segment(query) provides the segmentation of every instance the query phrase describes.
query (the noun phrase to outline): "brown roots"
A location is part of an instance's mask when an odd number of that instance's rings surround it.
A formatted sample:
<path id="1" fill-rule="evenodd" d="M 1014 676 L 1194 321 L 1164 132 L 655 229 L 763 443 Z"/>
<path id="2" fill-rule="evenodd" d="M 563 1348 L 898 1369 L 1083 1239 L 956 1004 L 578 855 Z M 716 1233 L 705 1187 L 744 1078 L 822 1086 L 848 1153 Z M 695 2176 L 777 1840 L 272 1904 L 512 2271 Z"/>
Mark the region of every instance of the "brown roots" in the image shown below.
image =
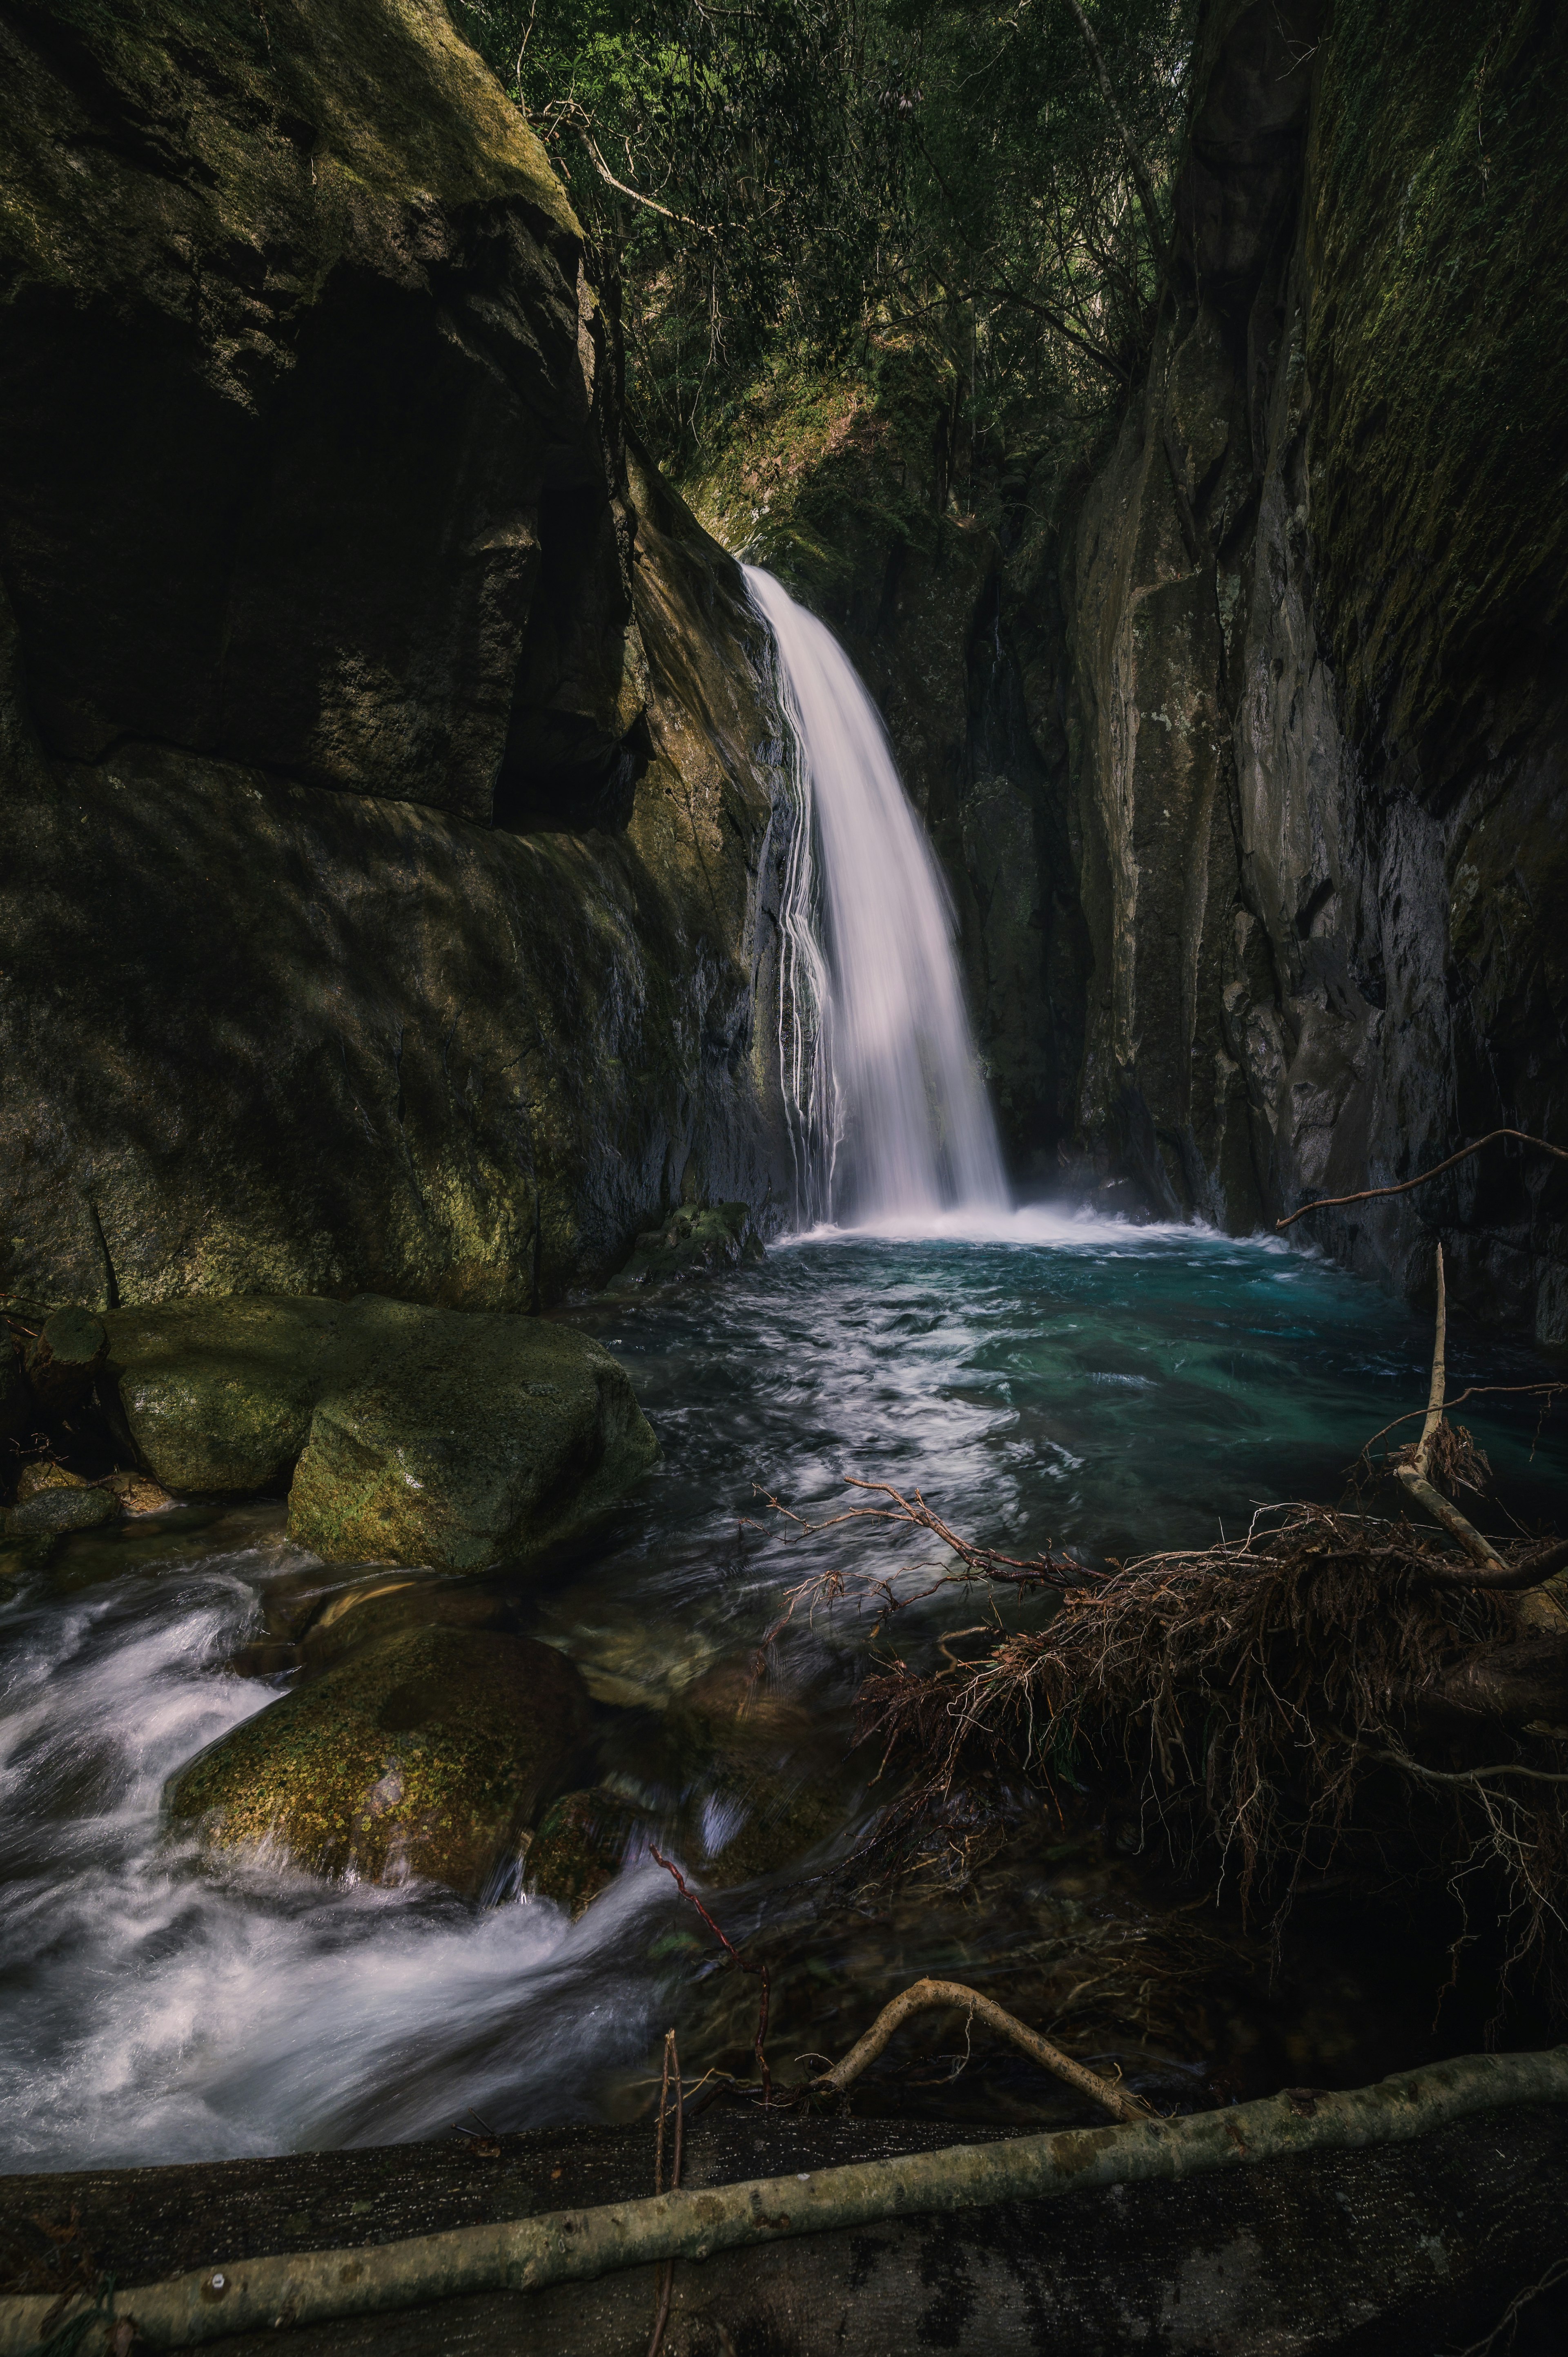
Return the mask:
<path id="1" fill-rule="evenodd" d="M 863 1685 L 862 1731 L 921 1768 L 918 1803 L 933 1809 L 972 1779 L 1021 1769 L 1065 1811 L 1089 1775 L 1131 1787 L 1187 1864 L 1215 1846 L 1247 1909 L 1268 1906 L 1277 1932 L 1303 1872 L 1322 1870 L 1349 1831 L 1373 1824 L 1415 1830 L 1455 1881 L 1492 1868 L 1511 1934 L 1509 1961 L 1550 1962 L 1561 1934 L 1568 1870 L 1568 1641 L 1520 1628 L 1520 1601 L 1506 1588 L 1451 1585 L 1454 1565 L 1436 1534 L 1298 1503 L 1259 1517 L 1245 1540 L 1131 1562 L 1101 1584 L 1069 1589 L 1045 1630 L 1005 1636 L 980 1658 L 924 1675 L 896 1661 Z"/>

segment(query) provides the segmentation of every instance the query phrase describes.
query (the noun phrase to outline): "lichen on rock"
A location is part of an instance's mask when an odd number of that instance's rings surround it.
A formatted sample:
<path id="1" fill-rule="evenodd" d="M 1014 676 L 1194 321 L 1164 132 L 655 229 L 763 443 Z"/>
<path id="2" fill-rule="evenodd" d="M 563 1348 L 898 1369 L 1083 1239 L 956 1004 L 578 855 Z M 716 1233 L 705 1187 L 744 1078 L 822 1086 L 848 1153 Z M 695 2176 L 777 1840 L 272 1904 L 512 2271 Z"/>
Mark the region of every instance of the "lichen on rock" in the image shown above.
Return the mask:
<path id="1" fill-rule="evenodd" d="M 574 1666 L 552 1649 L 515 1635 L 435 1626 L 385 1637 L 265 1708 L 207 1750 L 172 1779 L 166 1803 L 172 1824 L 199 1830 L 209 1854 L 272 1852 L 311 1872 L 381 1882 L 424 1877 L 475 1899 L 519 1856 L 536 1803 L 588 1730 L 590 1705 Z"/>
<path id="2" fill-rule="evenodd" d="M 515 1316 L 441 1311 L 370 1296 L 347 1304 L 305 1297 L 196 1301 L 111 1314 L 108 1367 L 127 1441 L 143 1466 L 168 1491 L 232 1495 L 290 1483 L 290 1536 L 328 1561 L 382 1560 L 466 1572 L 534 1557 L 579 1537 L 630 1489 L 657 1456 L 657 1444 L 618 1363 L 594 1340 L 568 1327 Z"/>

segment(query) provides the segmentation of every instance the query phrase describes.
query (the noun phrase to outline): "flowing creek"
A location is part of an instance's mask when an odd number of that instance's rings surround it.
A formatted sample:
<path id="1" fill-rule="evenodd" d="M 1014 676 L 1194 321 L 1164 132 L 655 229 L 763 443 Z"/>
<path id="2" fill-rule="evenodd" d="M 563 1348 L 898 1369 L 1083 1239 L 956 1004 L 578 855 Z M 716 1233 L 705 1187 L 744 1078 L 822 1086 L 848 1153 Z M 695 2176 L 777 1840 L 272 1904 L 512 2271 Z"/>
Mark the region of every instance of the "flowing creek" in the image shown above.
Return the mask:
<path id="1" fill-rule="evenodd" d="M 1174 1889 L 1156 1860 L 1036 1815 L 966 1879 L 933 1856 L 893 1887 L 852 1857 L 888 1792 L 851 1742 L 853 1688 L 873 1649 L 870 1618 L 850 1607 L 796 1616 L 754 1664 L 789 1592 L 819 1570 L 862 1566 L 912 1594 L 941 1566 L 931 1543 L 850 1531 L 802 1537 L 760 1506 L 754 1482 L 814 1516 L 838 1511 L 846 1472 L 922 1487 L 957 1529 L 1022 1555 L 1048 1540 L 1098 1558 L 1236 1532 L 1258 1501 L 1336 1494 L 1362 1441 L 1423 1397 L 1427 1330 L 1398 1306 L 1306 1254 L 1186 1230 L 1124 1227 L 1035 1212 L 997 1220 L 987 1235 L 816 1235 L 735 1276 L 575 1313 L 625 1360 L 662 1442 L 663 1460 L 590 1555 L 517 1585 L 525 1625 L 581 1664 L 600 1712 L 591 1773 L 643 1802 L 734 1937 L 773 1966 L 772 2067 L 786 2078 L 805 2049 L 841 2052 L 882 2001 L 922 1970 L 978 1982 L 1178 2101 L 1295 2079 L 1348 2083 L 1424 2051 L 1432 2026 L 1327 1950 L 1308 1990 L 1270 1987 L 1230 1915 Z M 641 1845 L 579 1920 L 521 1891 L 483 1907 L 420 1888 L 328 1887 L 264 1857 L 214 1876 L 160 1829 L 159 1792 L 172 1770 L 287 1684 L 227 1667 L 273 1597 L 362 1586 L 365 1573 L 316 1570 L 286 1543 L 281 1501 L 185 1510 L 75 1538 L 4 1605 L 0 1703 L 0 2164 L 10 2169 L 201 2158 L 445 2133 L 473 2106 L 498 2128 L 639 2112 L 661 2030 L 677 2025 L 689 2068 L 747 2069 L 757 1997 Z M 1015 2057 L 938 2058 L 913 2039 L 865 2084 L 864 2104 L 1015 2120 L 1064 2116 L 1053 2087 Z M 1480 1401 L 1466 1410 L 1516 1513 L 1545 1515 L 1564 1468 L 1556 1427 Z M 1033 1609 L 961 1588 L 909 1605 L 875 1641 L 926 1662 L 942 1632 Z M 1450 1380 L 1521 1380 L 1534 1363 L 1450 1333 Z"/>

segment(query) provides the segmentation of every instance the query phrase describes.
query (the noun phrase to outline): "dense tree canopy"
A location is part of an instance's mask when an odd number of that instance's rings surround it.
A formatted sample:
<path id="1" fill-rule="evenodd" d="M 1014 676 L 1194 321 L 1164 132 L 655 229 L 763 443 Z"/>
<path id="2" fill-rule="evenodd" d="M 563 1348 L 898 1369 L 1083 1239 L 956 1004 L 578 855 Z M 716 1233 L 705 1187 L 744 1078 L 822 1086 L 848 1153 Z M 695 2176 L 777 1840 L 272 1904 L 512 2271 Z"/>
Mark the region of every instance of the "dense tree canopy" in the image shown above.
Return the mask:
<path id="1" fill-rule="evenodd" d="M 1159 289 L 1168 226 L 1168 190 L 1182 134 L 1196 0 L 461 0 L 466 27 L 551 147 L 622 301 L 635 413 L 657 449 L 676 457 L 767 356 L 785 347 L 833 355 L 872 332 L 903 328 L 941 351 L 981 432 L 1005 435 L 1009 414 L 1055 390 L 1080 407 L 1102 407 L 1133 371 Z"/>

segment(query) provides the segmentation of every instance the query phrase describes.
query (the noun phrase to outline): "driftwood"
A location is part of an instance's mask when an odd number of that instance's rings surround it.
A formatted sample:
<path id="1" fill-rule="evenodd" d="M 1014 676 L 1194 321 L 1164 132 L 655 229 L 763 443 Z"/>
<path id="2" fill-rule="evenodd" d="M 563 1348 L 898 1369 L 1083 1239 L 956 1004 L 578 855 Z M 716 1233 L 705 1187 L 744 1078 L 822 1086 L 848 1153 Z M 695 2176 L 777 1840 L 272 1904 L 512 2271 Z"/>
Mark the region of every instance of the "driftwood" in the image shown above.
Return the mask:
<path id="1" fill-rule="evenodd" d="M 1568 2048 L 1536 2054 L 1465 2056 L 1342 2094 L 1294 2089 L 1265 2100 L 1173 2121 L 1069 2131 L 910 2153 L 892 2158 L 465 2228 L 398 2242 L 240 2259 L 121 2292 L 95 2312 L 92 2329 L 78 2344 L 85 2357 L 97 2357 L 115 2330 L 109 2315 L 132 2319 L 153 2349 L 189 2348 L 223 2338 L 507 2290 L 532 2292 L 662 2260 L 704 2260 L 723 2251 L 762 2249 L 799 2237 L 1039 2199 L 1403 2143 L 1484 2111 L 1568 2101 Z M 43 2334 L 72 2319 L 44 2294 L 0 2299 L 0 2357 L 31 2357 Z"/>
<path id="2" fill-rule="evenodd" d="M 883 2051 L 902 2023 L 924 2010 L 953 2007 L 985 2023 L 1051 2072 L 1124 2123 L 1135 2123 L 1154 2117 L 1151 2107 L 1137 2096 L 1069 2057 L 1064 2050 L 1015 2018 L 993 1999 L 962 1985 L 923 1977 L 885 2006 L 864 2036 L 837 2064 L 812 2083 L 813 2093 L 841 2095 Z"/>
<path id="3" fill-rule="evenodd" d="M 1436 1299 L 1434 1353 L 1427 1410 L 1420 1439 L 1408 1461 L 1395 1463 L 1396 1477 L 1408 1494 L 1457 1540 L 1475 1567 L 1468 1572 L 1441 1567 L 1427 1575 L 1452 1584 L 1527 1591 L 1520 1608 L 1520 1621 L 1526 1629 L 1560 1636 L 1568 1635 L 1568 1611 L 1553 1598 L 1540 1592 L 1545 1581 L 1568 1564 L 1568 1544 L 1558 1542 L 1542 1546 L 1510 1566 L 1431 1480 L 1433 1452 L 1444 1427 L 1446 1306 L 1444 1254 L 1439 1243 L 1435 1256 Z"/>

